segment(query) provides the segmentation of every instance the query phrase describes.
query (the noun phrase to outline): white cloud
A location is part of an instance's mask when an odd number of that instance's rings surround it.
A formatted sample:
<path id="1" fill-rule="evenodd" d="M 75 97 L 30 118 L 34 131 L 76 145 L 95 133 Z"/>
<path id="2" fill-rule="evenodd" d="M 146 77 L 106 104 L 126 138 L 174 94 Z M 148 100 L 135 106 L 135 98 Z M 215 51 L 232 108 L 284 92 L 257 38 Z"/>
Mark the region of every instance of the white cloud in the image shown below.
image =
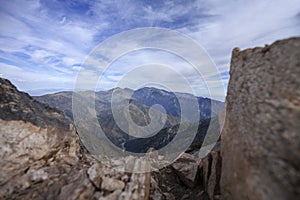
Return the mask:
<path id="1" fill-rule="evenodd" d="M 32 71 L 24 70 L 20 67 L 3 63 L 0 63 L 0 71 L 1 77 L 6 78 L 12 81 L 20 90 L 25 91 L 43 89 L 47 88 L 48 89 L 59 89 L 63 88 L 67 89 L 71 89 L 74 87 L 69 87 L 73 85 L 75 80 L 73 76 L 67 76 L 63 74 L 55 74 L 57 75 L 50 74 L 46 72 L 40 73 L 42 72 L 36 72 Z"/>
<path id="2" fill-rule="evenodd" d="M 116 33 L 134 28 L 149 26 L 163 27 L 174 29 L 191 37 L 206 49 L 218 67 L 223 83 L 227 84 L 231 50 L 235 47 L 245 48 L 264 45 L 266 43 L 270 43 L 276 40 L 292 36 L 299 36 L 300 31 L 299 24 L 299 17 L 300 9 L 298 0 L 270 0 L 264 1 L 256 0 L 247 2 L 243 1 L 230 0 L 225 3 L 217 0 L 207 1 L 202 0 L 177 2 L 171 1 L 164 1 L 147 3 L 142 1 L 88 1 L 78 2 L 80 7 L 72 8 L 73 4 L 66 2 L 59 3 L 54 1 L 50 3 L 36 0 L 26 1 L 1 1 L 0 20 L 1 29 L 0 34 L 0 58 L 10 61 L 11 66 L 1 64 L 1 73 L 7 77 L 8 73 L 12 80 L 25 80 L 20 85 L 24 88 L 37 87 L 33 82 L 35 75 L 42 74 L 43 79 L 38 79 L 46 84 L 38 84 L 45 87 L 60 86 L 64 88 L 72 88 L 73 81 L 79 69 L 78 65 L 84 62 L 89 52 L 100 42 Z M 105 86 L 110 86 L 109 81 L 117 81 L 123 73 L 134 67 L 142 64 L 157 63 L 170 65 L 194 82 L 194 87 L 201 88 L 198 77 L 190 67 L 185 66 L 183 61 L 166 56 L 139 53 L 127 55 L 127 58 L 120 59 L 107 75 Z M 116 56 L 120 51 L 115 44 L 109 44 L 106 53 Z M 97 58 L 89 58 L 89 64 L 99 67 L 103 67 Z M 210 81 L 216 81 L 217 73 L 210 73 L 206 72 L 205 76 Z M 20 76 L 11 72 L 13 64 L 20 67 L 14 69 L 20 72 Z M 133 41 L 123 48 L 138 47 L 137 43 Z M 30 57 L 25 59 L 15 54 L 16 52 L 25 54 Z M 59 84 L 64 77 L 68 81 L 64 84 Z M 190 57 L 196 57 L 198 52 L 190 53 Z M 150 42 L 155 45 L 155 38 L 151 38 Z M 170 82 L 176 80 L 168 76 Z"/>
<path id="3" fill-rule="evenodd" d="M 299 35 L 300 29 L 295 23 L 295 16 L 300 12 L 299 1 L 297 0 L 272 0 L 263 1 L 257 0 L 245 2 L 246 1 L 235 1 L 231 0 L 220 6 L 220 1 L 212 1 L 211 10 L 218 17 L 208 24 L 200 25 L 197 31 L 190 31 L 186 28 L 181 30 L 196 40 L 206 48 L 218 65 L 219 64 L 228 63 L 231 51 L 234 47 L 240 47 L 241 49 L 258 46 L 262 46 L 273 42 L 276 40 Z"/>

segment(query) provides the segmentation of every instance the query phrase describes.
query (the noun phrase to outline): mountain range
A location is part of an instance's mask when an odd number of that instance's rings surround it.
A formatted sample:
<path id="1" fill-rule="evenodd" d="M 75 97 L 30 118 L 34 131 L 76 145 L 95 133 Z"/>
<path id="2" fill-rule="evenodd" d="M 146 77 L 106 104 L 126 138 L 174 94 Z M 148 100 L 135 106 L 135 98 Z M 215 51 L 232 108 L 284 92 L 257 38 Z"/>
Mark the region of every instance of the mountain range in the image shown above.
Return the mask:
<path id="1" fill-rule="evenodd" d="M 95 92 L 95 108 L 98 121 L 105 134 L 110 140 L 114 144 L 119 147 L 134 152 L 145 152 L 151 147 L 159 149 L 168 144 L 174 137 L 180 124 L 189 127 L 199 126 L 197 134 L 193 146 L 199 146 L 202 142 L 210 124 L 211 118 L 213 123 L 218 123 L 217 116 L 219 111 L 223 110 L 224 103 L 216 100 L 212 100 L 208 98 L 198 97 L 185 93 L 175 93 L 152 87 L 146 87 L 136 90 L 116 88 L 105 91 L 101 91 Z M 113 103 L 114 108 L 118 113 L 122 113 L 124 106 L 128 104 L 130 116 L 134 123 L 142 127 L 147 125 L 152 122 L 149 113 L 151 107 L 156 104 L 160 105 L 165 109 L 165 113 L 159 109 L 152 109 L 152 118 L 158 121 L 161 129 L 153 133 L 152 136 L 145 138 L 137 138 L 128 134 L 128 123 L 126 116 L 123 116 L 122 121 L 123 124 L 121 128 L 116 122 L 113 113 L 111 100 L 113 95 L 117 95 L 117 100 Z M 67 118 L 72 122 L 74 121 L 72 110 L 72 92 L 60 92 L 56 93 L 33 97 L 39 101 L 45 103 L 64 112 Z M 183 117 L 181 115 L 181 104 L 190 105 L 195 99 L 198 104 L 200 113 L 198 118 L 192 115 Z M 192 107 L 186 106 L 189 109 L 187 113 L 193 113 Z M 214 110 L 210 111 L 213 105 Z M 142 130 L 132 130 L 137 132 Z"/>

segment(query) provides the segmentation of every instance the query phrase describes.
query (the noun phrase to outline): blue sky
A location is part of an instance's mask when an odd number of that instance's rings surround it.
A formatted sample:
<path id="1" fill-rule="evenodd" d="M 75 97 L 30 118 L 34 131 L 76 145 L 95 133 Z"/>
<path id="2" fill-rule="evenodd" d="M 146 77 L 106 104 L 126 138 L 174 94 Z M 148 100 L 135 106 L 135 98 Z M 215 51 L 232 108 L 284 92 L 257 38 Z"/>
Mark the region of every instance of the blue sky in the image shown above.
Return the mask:
<path id="1" fill-rule="evenodd" d="M 207 1 L 202 0 L 188 1 L 130 1 L 126 0 L 104 1 L 69 1 L 8 0 L 1 0 L 0 9 L 0 76 L 11 80 L 20 89 L 35 95 L 61 90 L 72 90 L 80 67 L 90 52 L 101 42 L 115 34 L 135 28 L 150 27 L 160 27 L 175 30 L 187 35 L 196 41 L 205 49 L 216 64 L 221 74 L 223 87 L 226 89 L 229 77 L 228 73 L 231 52 L 234 47 L 247 48 L 269 44 L 276 40 L 299 35 L 300 31 L 300 0 L 264 0 L 243 1 L 235 0 L 219 1 L 215 0 Z M 158 56 L 162 54 L 145 51 L 141 53 L 130 54 L 127 58 L 119 61 L 117 71 L 106 76 L 107 80 L 115 83 L 124 73 L 125 63 L 129 65 L 135 63 L 139 60 L 155 59 L 159 64 L 166 61 L 166 57 L 174 62 L 180 62 L 172 56 Z M 114 84 L 104 84 L 103 89 L 107 89 Z M 215 76 L 211 75 L 212 82 Z"/>

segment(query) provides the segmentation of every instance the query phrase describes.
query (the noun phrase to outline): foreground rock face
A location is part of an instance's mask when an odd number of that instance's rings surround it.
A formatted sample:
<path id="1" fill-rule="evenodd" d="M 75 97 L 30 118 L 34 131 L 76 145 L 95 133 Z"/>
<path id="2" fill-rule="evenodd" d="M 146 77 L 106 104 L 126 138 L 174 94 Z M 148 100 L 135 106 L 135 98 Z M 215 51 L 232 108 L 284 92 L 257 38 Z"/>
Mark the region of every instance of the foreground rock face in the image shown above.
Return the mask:
<path id="1" fill-rule="evenodd" d="M 124 161 L 112 161 L 109 163 L 100 163 L 88 154 L 83 154 L 75 129 L 68 121 L 61 112 L 46 105 L 38 102 L 25 93 L 19 92 L 8 80 L 0 79 L 0 199 L 113 199 L 148 199 L 150 188 L 150 174 L 130 174 L 118 172 L 117 168 L 124 167 Z M 157 191 L 154 187 L 153 192 Z"/>
<path id="2" fill-rule="evenodd" d="M 300 136 L 299 132 L 300 128 L 300 52 L 300 38 L 292 38 L 286 40 L 278 41 L 271 45 L 263 48 L 257 48 L 240 51 L 236 48 L 233 52 L 230 73 L 231 77 L 229 82 L 228 93 L 226 101 L 226 107 L 227 111 L 225 123 L 222 134 L 222 174 L 221 183 L 223 199 L 298 199 L 300 196 Z"/>

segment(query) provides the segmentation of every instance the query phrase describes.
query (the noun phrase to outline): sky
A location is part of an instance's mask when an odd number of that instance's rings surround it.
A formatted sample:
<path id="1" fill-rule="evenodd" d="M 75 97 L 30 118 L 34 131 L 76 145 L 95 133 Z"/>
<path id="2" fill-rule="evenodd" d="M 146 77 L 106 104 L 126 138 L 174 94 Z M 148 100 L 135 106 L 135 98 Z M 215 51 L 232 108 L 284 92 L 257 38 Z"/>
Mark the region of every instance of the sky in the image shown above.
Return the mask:
<path id="1" fill-rule="evenodd" d="M 91 53 L 97 46 L 113 36 L 136 28 L 155 27 L 173 30 L 186 35 L 200 45 L 215 64 L 218 70 L 218 74 L 207 74 L 207 79 L 214 84 L 212 91 L 218 99 L 223 100 L 228 85 L 231 50 L 236 47 L 243 49 L 269 44 L 277 40 L 300 35 L 300 0 L 255 0 L 251 1 L 233 0 L 220 1 L 216 0 L 207 1 L 203 0 L 157 1 L 126 0 L 93 1 L 83 0 L 79 1 L 71 0 L 62 1 L 56 0 L 51 1 L 37 0 L 0 0 L 0 77 L 9 79 L 21 90 L 37 95 L 65 90 L 73 90 L 78 73 L 84 68 L 84 64 Z M 156 49 L 129 52 L 111 64 L 111 68 L 102 78 L 99 88 L 104 90 L 116 86 L 121 79 L 131 70 L 130 66 L 148 65 L 147 70 L 134 75 L 131 81 L 142 82 L 159 75 L 165 77 L 164 83 L 168 82 L 181 92 L 186 92 L 184 88 L 180 88 L 176 76 L 168 76 L 167 70 L 159 73 L 154 63 L 171 66 L 188 80 L 202 79 L 187 70 L 188 66 L 181 57 Z M 209 96 L 206 90 L 201 90 L 204 81 L 191 81 L 191 86 L 198 96 Z M 169 38 L 163 38 L 166 42 Z"/>

